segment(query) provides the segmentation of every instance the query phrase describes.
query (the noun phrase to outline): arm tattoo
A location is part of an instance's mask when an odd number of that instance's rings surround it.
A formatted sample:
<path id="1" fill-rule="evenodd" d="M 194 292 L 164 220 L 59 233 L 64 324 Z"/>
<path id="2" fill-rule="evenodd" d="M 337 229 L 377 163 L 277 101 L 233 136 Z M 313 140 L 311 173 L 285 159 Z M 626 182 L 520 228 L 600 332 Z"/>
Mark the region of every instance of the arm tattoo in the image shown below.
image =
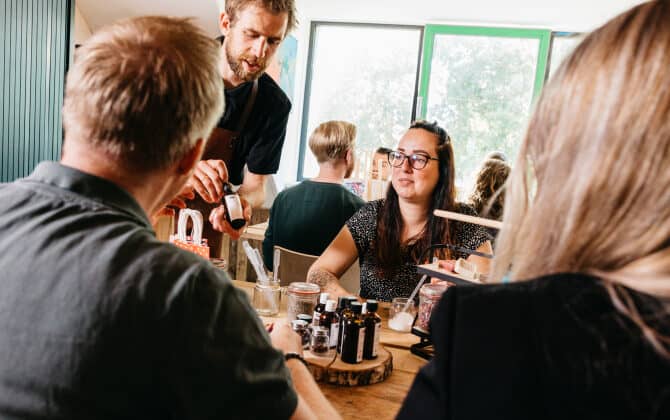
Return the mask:
<path id="1" fill-rule="evenodd" d="M 316 269 L 308 274 L 307 282 L 316 284 L 320 287 L 322 291 L 327 289 L 329 285 L 337 284 L 337 277 L 323 269 Z"/>

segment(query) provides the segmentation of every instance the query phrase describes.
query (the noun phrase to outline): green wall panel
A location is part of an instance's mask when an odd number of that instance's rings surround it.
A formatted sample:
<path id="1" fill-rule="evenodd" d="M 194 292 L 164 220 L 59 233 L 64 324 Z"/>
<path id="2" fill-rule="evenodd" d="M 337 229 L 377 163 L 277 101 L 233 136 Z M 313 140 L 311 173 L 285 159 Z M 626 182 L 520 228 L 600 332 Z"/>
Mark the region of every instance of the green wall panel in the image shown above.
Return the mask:
<path id="1" fill-rule="evenodd" d="M 6 182 L 28 175 L 37 163 L 44 160 L 59 160 L 62 138 L 61 110 L 63 98 L 65 75 L 69 61 L 69 48 L 74 6 L 74 0 L 1 0 L 0 8 L 0 182 Z"/>

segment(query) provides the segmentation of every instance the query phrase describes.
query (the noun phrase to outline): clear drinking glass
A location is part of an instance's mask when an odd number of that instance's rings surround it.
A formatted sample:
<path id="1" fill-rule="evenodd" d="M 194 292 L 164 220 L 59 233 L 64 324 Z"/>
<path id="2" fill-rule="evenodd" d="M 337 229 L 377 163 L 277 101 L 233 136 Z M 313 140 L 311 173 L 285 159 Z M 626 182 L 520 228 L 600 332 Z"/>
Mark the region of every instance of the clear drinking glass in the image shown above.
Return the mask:
<path id="1" fill-rule="evenodd" d="M 253 306 L 261 316 L 275 316 L 279 314 L 281 297 L 281 289 L 278 282 L 271 282 L 268 284 L 256 283 L 253 294 Z"/>
<path id="2" fill-rule="evenodd" d="M 414 301 L 410 302 L 405 311 L 404 308 L 408 301 L 408 298 L 399 298 L 393 298 L 389 311 L 389 316 L 388 325 L 390 329 L 401 332 L 410 332 L 417 312 L 416 306 Z"/>

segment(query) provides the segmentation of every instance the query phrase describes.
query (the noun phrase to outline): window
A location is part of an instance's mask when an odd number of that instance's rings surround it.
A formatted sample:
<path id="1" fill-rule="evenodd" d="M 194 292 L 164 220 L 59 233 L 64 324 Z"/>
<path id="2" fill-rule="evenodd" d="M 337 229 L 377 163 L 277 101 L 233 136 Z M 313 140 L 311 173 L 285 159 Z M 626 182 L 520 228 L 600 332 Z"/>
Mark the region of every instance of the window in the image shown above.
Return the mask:
<path id="1" fill-rule="evenodd" d="M 512 162 L 524 133 L 533 100 L 539 93 L 543 84 L 550 37 L 550 31 L 513 29 L 436 26 L 428 25 L 426 31 L 420 93 L 422 100 L 422 113 L 428 121 L 437 120 L 450 134 L 454 147 L 457 184 L 460 199 L 465 199 L 470 193 L 476 172 L 484 157 L 491 151 L 503 151 Z"/>
<path id="2" fill-rule="evenodd" d="M 563 33 L 559 32 L 553 34 L 552 39 L 550 61 L 549 78 L 555 72 L 563 61 L 582 40 L 582 35 L 573 33 Z"/>
<path id="3" fill-rule="evenodd" d="M 385 25 L 318 23 L 312 25 L 305 99 L 305 108 L 301 133 L 301 145 L 298 177 L 302 178 L 315 176 L 318 171 L 318 166 L 308 146 L 309 135 L 317 125 L 328 120 L 344 120 L 357 124 L 357 152 L 361 157 L 381 146 L 393 147 L 413 118 L 422 34 L 422 27 Z"/>

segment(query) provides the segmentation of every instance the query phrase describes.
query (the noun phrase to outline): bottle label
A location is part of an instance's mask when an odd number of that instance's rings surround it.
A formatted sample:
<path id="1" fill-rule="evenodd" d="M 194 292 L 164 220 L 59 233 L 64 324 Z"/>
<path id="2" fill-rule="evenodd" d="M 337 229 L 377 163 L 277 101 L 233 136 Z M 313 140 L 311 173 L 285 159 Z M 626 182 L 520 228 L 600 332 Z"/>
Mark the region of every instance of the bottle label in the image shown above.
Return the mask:
<path id="1" fill-rule="evenodd" d="M 330 346 L 333 347 L 337 346 L 338 342 L 339 332 L 339 322 L 335 322 L 331 324 L 330 337 Z"/>
<path id="2" fill-rule="evenodd" d="M 379 322 L 375 324 L 375 328 L 373 342 L 372 353 L 372 357 L 377 357 L 378 353 L 378 349 L 380 337 L 381 323 L 382 322 Z"/>
<path id="3" fill-rule="evenodd" d="M 357 344 L 356 362 L 361 362 L 363 359 L 364 342 L 365 338 L 365 332 L 366 328 L 365 327 L 361 327 L 359 331 L 358 343 Z"/>
<path id="4" fill-rule="evenodd" d="M 234 194 L 228 194 L 223 196 L 224 198 L 227 210 L 229 213 L 228 215 L 231 221 L 244 218 L 243 214 L 243 210 L 239 196 L 240 195 Z"/>
<path id="5" fill-rule="evenodd" d="M 320 321 L 319 319 L 321 314 L 319 312 L 315 311 L 313 312 L 312 321 L 312 326 L 318 326 L 320 325 Z"/>

